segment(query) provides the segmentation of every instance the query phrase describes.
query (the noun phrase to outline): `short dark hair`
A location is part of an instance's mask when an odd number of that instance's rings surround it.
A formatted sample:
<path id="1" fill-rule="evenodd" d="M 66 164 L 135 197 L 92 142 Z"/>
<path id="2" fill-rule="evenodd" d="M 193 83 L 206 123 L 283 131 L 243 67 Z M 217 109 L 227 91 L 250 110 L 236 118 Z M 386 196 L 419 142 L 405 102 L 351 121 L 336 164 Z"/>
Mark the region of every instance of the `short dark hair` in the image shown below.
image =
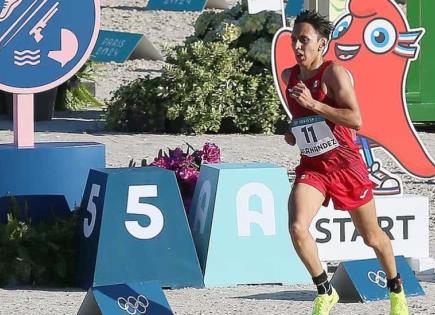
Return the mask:
<path id="1" fill-rule="evenodd" d="M 321 37 L 328 39 L 333 29 L 333 24 L 325 17 L 320 14 L 314 10 L 304 10 L 298 14 L 295 20 L 294 25 L 301 23 L 307 23 L 311 24 Z"/>

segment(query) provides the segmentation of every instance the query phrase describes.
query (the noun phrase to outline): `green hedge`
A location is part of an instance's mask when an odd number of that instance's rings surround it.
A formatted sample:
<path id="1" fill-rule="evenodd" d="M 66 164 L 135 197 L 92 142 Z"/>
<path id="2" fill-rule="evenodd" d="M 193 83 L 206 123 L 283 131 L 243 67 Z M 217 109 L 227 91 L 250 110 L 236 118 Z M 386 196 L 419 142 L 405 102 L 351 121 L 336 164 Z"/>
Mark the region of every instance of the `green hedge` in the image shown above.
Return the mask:
<path id="1" fill-rule="evenodd" d="M 146 131 L 193 132 L 197 134 L 208 132 L 257 132 L 272 133 L 285 118 L 276 92 L 270 67 L 270 51 L 273 35 L 280 26 L 280 15 L 273 12 L 263 12 L 253 15 L 248 15 L 246 0 L 230 9 L 219 12 L 205 11 L 195 22 L 195 34 L 187 39 L 184 45 L 175 47 L 167 51 L 167 59 L 161 77 L 138 79 L 123 86 L 115 92 L 108 104 L 106 115 L 107 126 L 111 129 L 129 131 Z"/>

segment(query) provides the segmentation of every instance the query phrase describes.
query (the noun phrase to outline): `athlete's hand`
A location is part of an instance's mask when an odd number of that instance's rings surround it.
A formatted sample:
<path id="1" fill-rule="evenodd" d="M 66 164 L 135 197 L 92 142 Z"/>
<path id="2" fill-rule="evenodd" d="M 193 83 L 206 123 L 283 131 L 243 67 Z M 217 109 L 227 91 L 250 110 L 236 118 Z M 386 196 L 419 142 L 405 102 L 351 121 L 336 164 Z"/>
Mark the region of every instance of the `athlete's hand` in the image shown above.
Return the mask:
<path id="1" fill-rule="evenodd" d="M 310 91 L 305 84 L 301 81 L 293 87 L 290 91 L 290 96 L 298 102 L 302 107 L 313 110 L 315 101 L 313 99 Z"/>
<path id="2" fill-rule="evenodd" d="M 290 145 L 293 146 L 296 144 L 296 140 L 292 132 L 288 131 L 284 134 L 285 141 Z"/>

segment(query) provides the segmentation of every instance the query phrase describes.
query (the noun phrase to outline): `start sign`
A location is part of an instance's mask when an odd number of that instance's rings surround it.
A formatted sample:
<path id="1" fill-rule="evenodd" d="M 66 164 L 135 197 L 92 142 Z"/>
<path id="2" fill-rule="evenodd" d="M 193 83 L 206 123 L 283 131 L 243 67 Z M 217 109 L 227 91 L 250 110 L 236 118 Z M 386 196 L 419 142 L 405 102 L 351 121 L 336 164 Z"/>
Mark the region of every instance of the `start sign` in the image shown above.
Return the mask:
<path id="1" fill-rule="evenodd" d="M 99 29 L 100 0 L 2 0 L 3 5 L 0 14 L 0 71 L 0 89 L 13 93 L 29 94 L 41 92 L 57 86 L 66 81 L 77 72 L 90 56 L 97 38 Z"/>

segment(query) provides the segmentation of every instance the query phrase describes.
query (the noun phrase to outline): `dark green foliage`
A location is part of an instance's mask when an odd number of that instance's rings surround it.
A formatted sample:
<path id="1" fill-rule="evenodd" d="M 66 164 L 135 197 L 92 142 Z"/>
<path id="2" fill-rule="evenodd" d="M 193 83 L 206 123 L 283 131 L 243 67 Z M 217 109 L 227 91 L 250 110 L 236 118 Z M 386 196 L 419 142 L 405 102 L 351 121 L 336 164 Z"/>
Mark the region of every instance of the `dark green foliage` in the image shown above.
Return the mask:
<path id="1" fill-rule="evenodd" d="M 219 13 L 215 12 L 205 12 L 199 16 L 195 24 L 195 35 L 187 39 L 188 43 L 200 40 L 206 41 L 226 41 L 230 48 L 235 48 L 242 47 L 246 49 L 249 58 L 254 64 L 254 71 L 260 69 L 266 68 L 270 70 L 270 60 L 271 48 L 273 37 L 276 32 L 282 25 L 281 17 L 279 13 L 268 11 L 263 11 L 252 15 L 248 13 L 247 6 L 247 2 L 243 0 L 241 4 L 237 4 L 230 9 Z"/>
<path id="2" fill-rule="evenodd" d="M 88 61 L 74 76 L 58 87 L 58 90 L 55 108 L 57 110 L 63 111 L 66 110 L 77 110 L 92 106 L 97 107 L 103 106 L 90 92 L 86 87 L 83 82 L 85 80 L 93 82 L 93 77 L 94 62 Z"/>
<path id="3" fill-rule="evenodd" d="M 42 222 L 35 226 L 31 224 L 30 219 L 19 220 L 17 207 L 16 205 L 7 213 L 7 224 L 0 224 L 0 286 L 15 285 L 29 285 L 72 286 L 73 282 L 76 247 L 75 236 L 76 216 L 75 213 L 66 218 L 51 217 L 49 222 Z"/>
<path id="4" fill-rule="evenodd" d="M 274 33 L 279 29 L 281 21 L 279 14 L 272 12 L 263 12 L 253 15 L 248 15 L 246 1 L 236 4 L 233 8 L 219 12 L 207 11 L 200 15 L 195 24 L 195 34 L 187 39 L 184 45 L 178 46 L 168 51 L 166 65 L 163 69 L 161 77 L 152 79 L 148 78 L 137 80 L 119 89 L 108 104 L 107 119 L 108 127 L 116 130 L 139 131 L 161 131 L 147 121 L 160 122 L 162 113 L 167 117 L 166 123 L 159 125 L 167 131 L 203 133 L 208 132 L 258 132 L 271 133 L 275 131 L 275 126 L 285 118 L 274 85 L 270 64 L 271 45 Z M 132 112 L 141 117 L 142 126 L 137 128 L 129 126 L 131 119 L 127 114 Z M 176 122 L 177 128 L 170 128 L 172 122 Z M 227 130 L 226 125 L 232 125 L 231 129 Z"/>
<path id="5" fill-rule="evenodd" d="M 158 132 L 165 130 L 165 119 L 166 111 L 165 98 L 162 93 L 165 82 L 160 77 L 152 78 L 148 77 L 138 79 L 126 85 L 120 87 L 113 95 L 111 99 L 108 103 L 106 114 L 106 125 L 113 130 L 121 130 L 133 132 L 141 132 L 143 131 Z"/>
<path id="6" fill-rule="evenodd" d="M 271 75 L 264 71 L 256 75 L 249 74 L 253 63 L 246 59 L 246 50 L 242 48 L 229 48 L 227 43 L 219 42 L 212 42 L 206 43 L 200 41 L 187 45 L 183 48 L 176 49 L 174 54 L 169 57 L 171 65 L 166 67 L 163 77 L 168 86 L 165 90 L 166 97 L 172 101 L 168 105 L 168 119 L 183 117 L 187 126 L 191 128 L 195 133 L 219 132 L 223 118 L 229 118 L 233 120 L 237 131 L 248 132 L 272 132 L 274 124 L 279 116 L 279 108 L 275 98 L 275 93 Z"/>

